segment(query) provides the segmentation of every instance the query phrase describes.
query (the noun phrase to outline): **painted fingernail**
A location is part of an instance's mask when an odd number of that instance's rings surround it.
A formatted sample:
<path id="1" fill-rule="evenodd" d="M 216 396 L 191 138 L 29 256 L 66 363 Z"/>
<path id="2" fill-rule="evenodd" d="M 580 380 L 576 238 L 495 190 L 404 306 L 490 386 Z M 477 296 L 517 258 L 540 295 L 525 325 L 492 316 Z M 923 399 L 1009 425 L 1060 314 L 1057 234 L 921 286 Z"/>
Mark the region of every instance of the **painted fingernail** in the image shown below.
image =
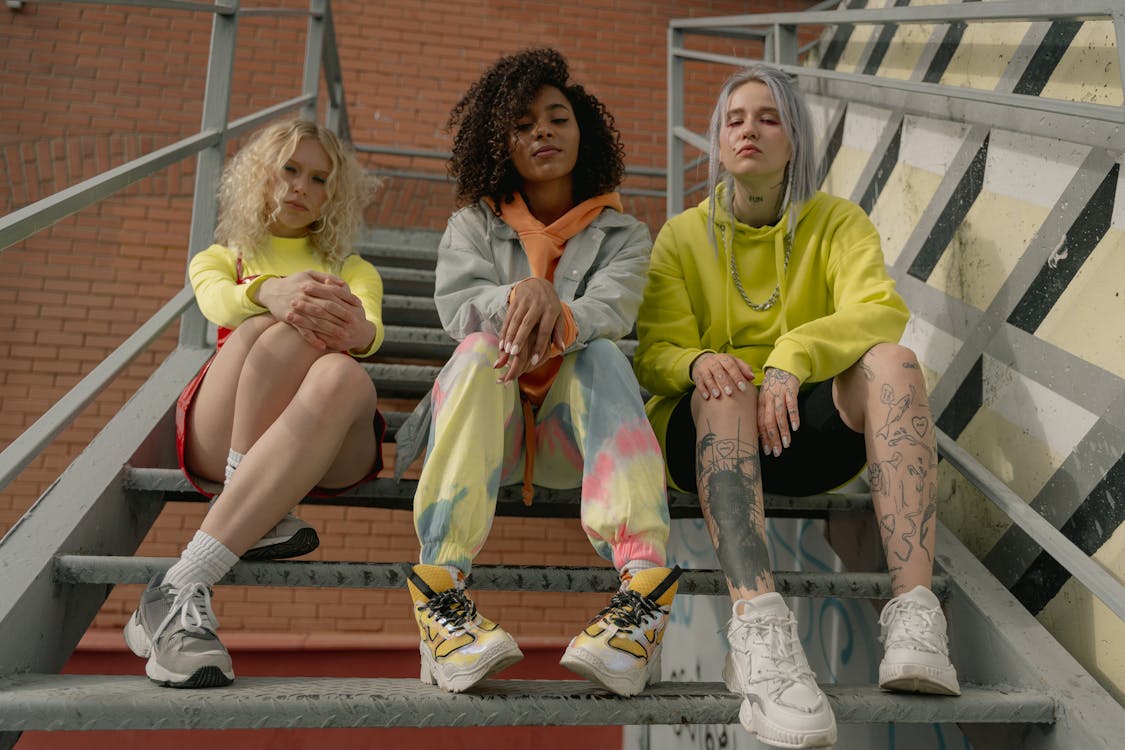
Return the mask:
<path id="1" fill-rule="evenodd" d="M 782 439 L 782 446 L 785 448 L 789 448 L 790 444 L 790 438 L 786 437 Z"/>
<path id="2" fill-rule="evenodd" d="M 514 355 L 518 354 L 519 350 L 519 348 L 518 344 L 512 344 L 510 348 L 510 352 L 513 356 Z"/>
<path id="3" fill-rule="evenodd" d="M 729 386 L 725 386 L 724 389 L 725 392 L 728 396 L 733 394 L 733 389 Z"/>
<path id="4" fill-rule="evenodd" d="M 539 355 L 537 354 L 533 354 L 530 361 L 531 365 L 537 365 L 540 359 Z"/>
<path id="5" fill-rule="evenodd" d="M 740 380 L 737 384 L 739 390 L 744 392 L 747 390 L 747 386 L 745 382 L 741 381 Z"/>
<path id="6" fill-rule="evenodd" d="M 775 447 L 773 451 L 773 455 L 775 458 L 780 456 L 781 450 L 780 448 L 776 447 Z"/>
<path id="7" fill-rule="evenodd" d="M 720 392 L 717 388 L 713 388 L 715 389 L 712 389 L 711 393 L 713 397 L 717 398 L 720 396 Z"/>

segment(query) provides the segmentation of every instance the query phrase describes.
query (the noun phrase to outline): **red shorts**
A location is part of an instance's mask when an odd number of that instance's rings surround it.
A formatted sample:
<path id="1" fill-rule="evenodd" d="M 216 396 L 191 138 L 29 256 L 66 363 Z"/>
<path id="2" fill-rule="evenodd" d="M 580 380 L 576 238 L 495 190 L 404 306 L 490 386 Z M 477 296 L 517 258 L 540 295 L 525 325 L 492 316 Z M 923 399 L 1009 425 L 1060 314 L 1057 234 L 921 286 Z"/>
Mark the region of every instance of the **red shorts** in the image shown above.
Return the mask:
<path id="1" fill-rule="evenodd" d="M 190 483 L 202 494 L 208 497 L 213 497 L 215 493 L 201 487 L 199 478 L 194 476 L 186 467 L 185 458 L 187 427 L 187 416 L 200 385 L 211 364 L 215 360 L 213 355 L 204 365 L 196 376 L 185 388 L 177 400 L 175 417 L 176 435 L 176 449 L 179 466 Z M 308 497 L 334 497 L 358 485 L 373 479 L 379 474 L 383 467 L 382 448 L 386 425 L 386 421 L 380 411 L 376 410 L 373 421 L 373 427 L 376 440 L 374 460 L 369 474 L 354 484 L 347 487 L 337 488 L 314 488 L 308 493 Z"/>

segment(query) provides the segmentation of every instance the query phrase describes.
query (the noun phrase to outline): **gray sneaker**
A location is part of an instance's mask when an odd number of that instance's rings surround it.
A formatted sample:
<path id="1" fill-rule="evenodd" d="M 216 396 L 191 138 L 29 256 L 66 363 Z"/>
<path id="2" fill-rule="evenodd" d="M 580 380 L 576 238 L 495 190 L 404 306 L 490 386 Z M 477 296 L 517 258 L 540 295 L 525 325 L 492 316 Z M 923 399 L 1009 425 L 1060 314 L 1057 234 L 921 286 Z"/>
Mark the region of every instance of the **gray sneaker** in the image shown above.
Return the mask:
<path id="1" fill-rule="evenodd" d="M 215 634 L 218 624 L 210 606 L 211 591 L 201 583 L 191 584 L 178 590 L 169 585 L 162 584 L 163 574 L 157 574 L 143 593 L 137 609 L 124 628 L 124 639 L 131 650 L 140 657 L 147 658 L 146 675 L 159 685 L 180 688 L 203 688 L 229 685 L 235 679 L 230 656 Z"/>
<path id="2" fill-rule="evenodd" d="M 258 541 L 247 550 L 241 557 L 247 560 L 268 560 L 289 558 L 304 555 L 316 549 L 319 545 L 319 536 L 314 528 L 290 513 L 283 518 Z"/>

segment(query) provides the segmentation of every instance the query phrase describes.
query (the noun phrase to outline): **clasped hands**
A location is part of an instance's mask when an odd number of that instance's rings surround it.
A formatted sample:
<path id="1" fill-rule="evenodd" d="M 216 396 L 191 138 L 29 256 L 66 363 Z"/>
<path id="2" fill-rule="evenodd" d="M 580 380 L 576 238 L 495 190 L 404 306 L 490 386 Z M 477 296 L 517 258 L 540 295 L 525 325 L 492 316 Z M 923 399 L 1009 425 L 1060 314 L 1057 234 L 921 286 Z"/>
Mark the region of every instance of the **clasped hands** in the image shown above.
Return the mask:
<path id="1" fill-rule="evenodd" d="M 513 382 L 523 374 L 537 367 L 548 355 L 550 344 L 554 343 L 560 351 L 565 349 L 565 321 L 562 311 L 562 303 L 551 282 L 539 277 L 530 277 L 514 285 L 509 295 L 508 309 L 499 333 L 500 353 L 494 365 L 495 369 L 508 368 L 496 381 L 505 384 Z"/>
<path id="2" fill-rule="evenodd" d="M 269 278 L 257 289 L 258 303 L 267 308 L 273 317 L 292 325 L 307 343 L 315 348 L 330 351 L 366 350 L 375 336 L 374 325 L 366 319 L 361 301 L 350 290 L 346 282 L 334 275 L 310 270 L 283 277 Z"/>
<path id="3" fill-rule="evenodd" d="M 758 391 L 757 420 L 759 439 L 764 451 L 776 457 L 791 444 L 791 433 L 799 428 L 798 392 L 799 382 L 795 376 L 786 371 L 771 367 L 765 370 L 763 381 Z M 753 370 L 746 362 L 730 354 L 706 353 L 696 358 L 691 367 L 691 377 L 704 400 L 717 400 L 734 395 L 734 388 L 745 393 L 753 382 Z"/>

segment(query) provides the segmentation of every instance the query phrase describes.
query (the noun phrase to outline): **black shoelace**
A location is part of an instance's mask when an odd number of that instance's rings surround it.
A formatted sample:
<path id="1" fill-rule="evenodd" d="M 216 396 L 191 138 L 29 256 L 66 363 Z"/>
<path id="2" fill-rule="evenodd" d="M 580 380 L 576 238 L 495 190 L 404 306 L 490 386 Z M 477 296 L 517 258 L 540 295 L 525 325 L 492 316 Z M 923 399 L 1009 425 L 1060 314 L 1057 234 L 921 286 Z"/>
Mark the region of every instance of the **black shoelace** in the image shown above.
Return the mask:
<path id="1" fill-rule="evenodd" d="M 427 601 L 426 605 L 434 615 L 438 622 L 447 627 L 453 629 L 459 628 L 473 621 L 476 615 L 476 605 L 467 595 L 464 590 L 454 588 L 436 594 Z"/>
<path id="2" fill-rule="evenodd" d="M 610 604 L 595 617 L 595 621 L 608 615 L 610 622 L 622 629 L 630 629 L 641 626 L 647 618 L 658 611 L 660 607 L 655 601 L 632 590 L 619 590 L 611 600 Z"/>

